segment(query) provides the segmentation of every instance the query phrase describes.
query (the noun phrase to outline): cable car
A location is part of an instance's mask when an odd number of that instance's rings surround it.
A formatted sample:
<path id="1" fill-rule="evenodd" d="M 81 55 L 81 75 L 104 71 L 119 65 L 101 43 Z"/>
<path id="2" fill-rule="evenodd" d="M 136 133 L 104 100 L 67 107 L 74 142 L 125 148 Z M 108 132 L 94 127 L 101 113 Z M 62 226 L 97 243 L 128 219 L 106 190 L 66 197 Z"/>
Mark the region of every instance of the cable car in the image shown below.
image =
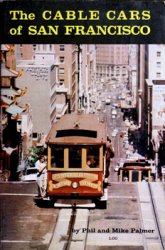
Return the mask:
<path id="1" fill-rule="evenodd" d="M 65 114 L 59 121 L 53 124 L 46 138 L 47 150 L 47 184 L 46 197 L 41 198 L 44 199 L 54 200 L 54 207 L 73 206 L 73 204 L 77 206 L 81 203 L 82 206 L 105 208 L 107 199 L 107 188 L 104 184 L 106 160 L 105 157 L 107 136 L 105 123 L 99 121 L 98 117 L 94 114 L 73 114 Z M 84 203 L 88 199 L 88 204 Z"/>

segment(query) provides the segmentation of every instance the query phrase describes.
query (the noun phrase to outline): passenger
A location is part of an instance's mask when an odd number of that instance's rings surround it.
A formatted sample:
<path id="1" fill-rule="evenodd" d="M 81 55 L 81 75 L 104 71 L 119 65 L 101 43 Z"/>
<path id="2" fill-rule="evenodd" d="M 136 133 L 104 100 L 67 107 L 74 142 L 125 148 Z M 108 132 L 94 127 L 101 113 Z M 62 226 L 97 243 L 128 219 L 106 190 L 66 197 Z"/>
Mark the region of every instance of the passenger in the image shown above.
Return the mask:
<path id="1" fill-rule="evenodd" d="M 39 197 L 43 197 L 46 196 L 47 182 L 47 174 L 46 163 L 45 156 L 43 155 L 41 155 L 37 161 L 36 160 L 35 166 L 38 170 L 37 180 L 38 188 L 38 195 Z"/>
<path id="2" fill-rule="evenodd" d="M 111 143 L 111 141 L 109 137 L 107 137 L 106 152 L 106 165 L 105 178 L 104 182 L 107 183 L 108 183 L 108 179 L 110 172 L 109 170 L 110 166 L 111 158 L 115 157 L 114 156 L 114 151 L 113 147 Z"/>
<path id="3" fill-rule="evenodd" d="M 56 162 L 56 158 L 53 156 L 52 155 L 51 162 L 51 166 L 52 168 L 56 168 L 57 166 Z"/>
<path id="4" fill-rule="evenodd" d="M 91 168 L 95 168 L 96 167 L 96 163 L 95 156 L 93 155 L 89 155 L 87 158 L 87 166 Z"/>

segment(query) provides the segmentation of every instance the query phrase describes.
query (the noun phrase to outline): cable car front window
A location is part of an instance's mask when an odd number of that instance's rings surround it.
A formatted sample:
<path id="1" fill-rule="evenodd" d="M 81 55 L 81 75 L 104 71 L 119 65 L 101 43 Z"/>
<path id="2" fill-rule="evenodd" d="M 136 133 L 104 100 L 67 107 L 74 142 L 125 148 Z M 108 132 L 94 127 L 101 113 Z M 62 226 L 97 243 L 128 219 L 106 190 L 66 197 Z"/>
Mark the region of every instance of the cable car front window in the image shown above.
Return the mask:
<path id="1" fill-rule="evenodd" d="M 81 168 L 81 167 L 82 163 L 81 165 L 82 159 L 81 161 L 82 157 L 82 147 L 75 146 L 71 146 L 70 148 L 69 146 L 69 168 Z"/>
<path id="2" fill-rule="evenodd" d="M 67 168 L 72 169 L 79 169 L 96 168 L 100 168 L 100 145 L 82 146 L 76 145 L 60 146 L 55 145 L 51 145 L 51 168 L 56 169 L 60 168 L 64 170 L 65 169 L 66 170 Z"/>
<path id="3" fill-rule="evenodd" d="M 100 147 L 98 146 L 90 146 L 88 147 L 87 148 L 87 166 L 91 168 L 98 168 L 99 166 L 99 151 Z"/>
<path id="4" fill-rule="evenodd" d="M 64 168 L 64 148 L 62 147 L 52 146 L 51 149 L 51 167 L 54 168 Z"/>

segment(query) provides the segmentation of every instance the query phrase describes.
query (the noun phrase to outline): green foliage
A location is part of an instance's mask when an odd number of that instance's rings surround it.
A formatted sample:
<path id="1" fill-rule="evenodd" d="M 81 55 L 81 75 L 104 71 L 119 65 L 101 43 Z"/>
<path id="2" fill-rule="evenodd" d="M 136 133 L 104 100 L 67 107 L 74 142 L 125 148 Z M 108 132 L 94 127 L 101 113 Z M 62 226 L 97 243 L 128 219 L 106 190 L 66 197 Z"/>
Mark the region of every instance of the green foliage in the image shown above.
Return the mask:
<path id="1" fill-rule="evenodd" d="M 32 167 L 34 167 L 35 163 L 38 159 L 39 155 L 42 155 L 44 152 L 44 147 L 33 147 L 31 148 L 29 154 L 30 152 L 30 155 L 28 159 L 29 161 L 29 165 Z"/>

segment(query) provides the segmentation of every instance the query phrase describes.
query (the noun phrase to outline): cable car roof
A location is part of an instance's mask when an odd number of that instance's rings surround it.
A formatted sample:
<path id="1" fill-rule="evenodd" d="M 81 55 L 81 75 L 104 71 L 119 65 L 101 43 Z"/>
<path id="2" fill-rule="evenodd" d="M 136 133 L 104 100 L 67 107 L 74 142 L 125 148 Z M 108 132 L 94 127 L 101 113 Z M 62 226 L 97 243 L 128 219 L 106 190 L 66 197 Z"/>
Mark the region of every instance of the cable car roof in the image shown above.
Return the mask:
<path id="1" fill-rule="evenodd" d="M 46 139 L 46 143 L 49 144 L 92 144 L 99 144 L 106 143 L 107 136 L 105 123 L 100 122 L 97 116 L 93 114 L 67 114 L 63 116 L 62 116 L 60 120 L 52 125 L 52 126 L 48 135 Z"/>

